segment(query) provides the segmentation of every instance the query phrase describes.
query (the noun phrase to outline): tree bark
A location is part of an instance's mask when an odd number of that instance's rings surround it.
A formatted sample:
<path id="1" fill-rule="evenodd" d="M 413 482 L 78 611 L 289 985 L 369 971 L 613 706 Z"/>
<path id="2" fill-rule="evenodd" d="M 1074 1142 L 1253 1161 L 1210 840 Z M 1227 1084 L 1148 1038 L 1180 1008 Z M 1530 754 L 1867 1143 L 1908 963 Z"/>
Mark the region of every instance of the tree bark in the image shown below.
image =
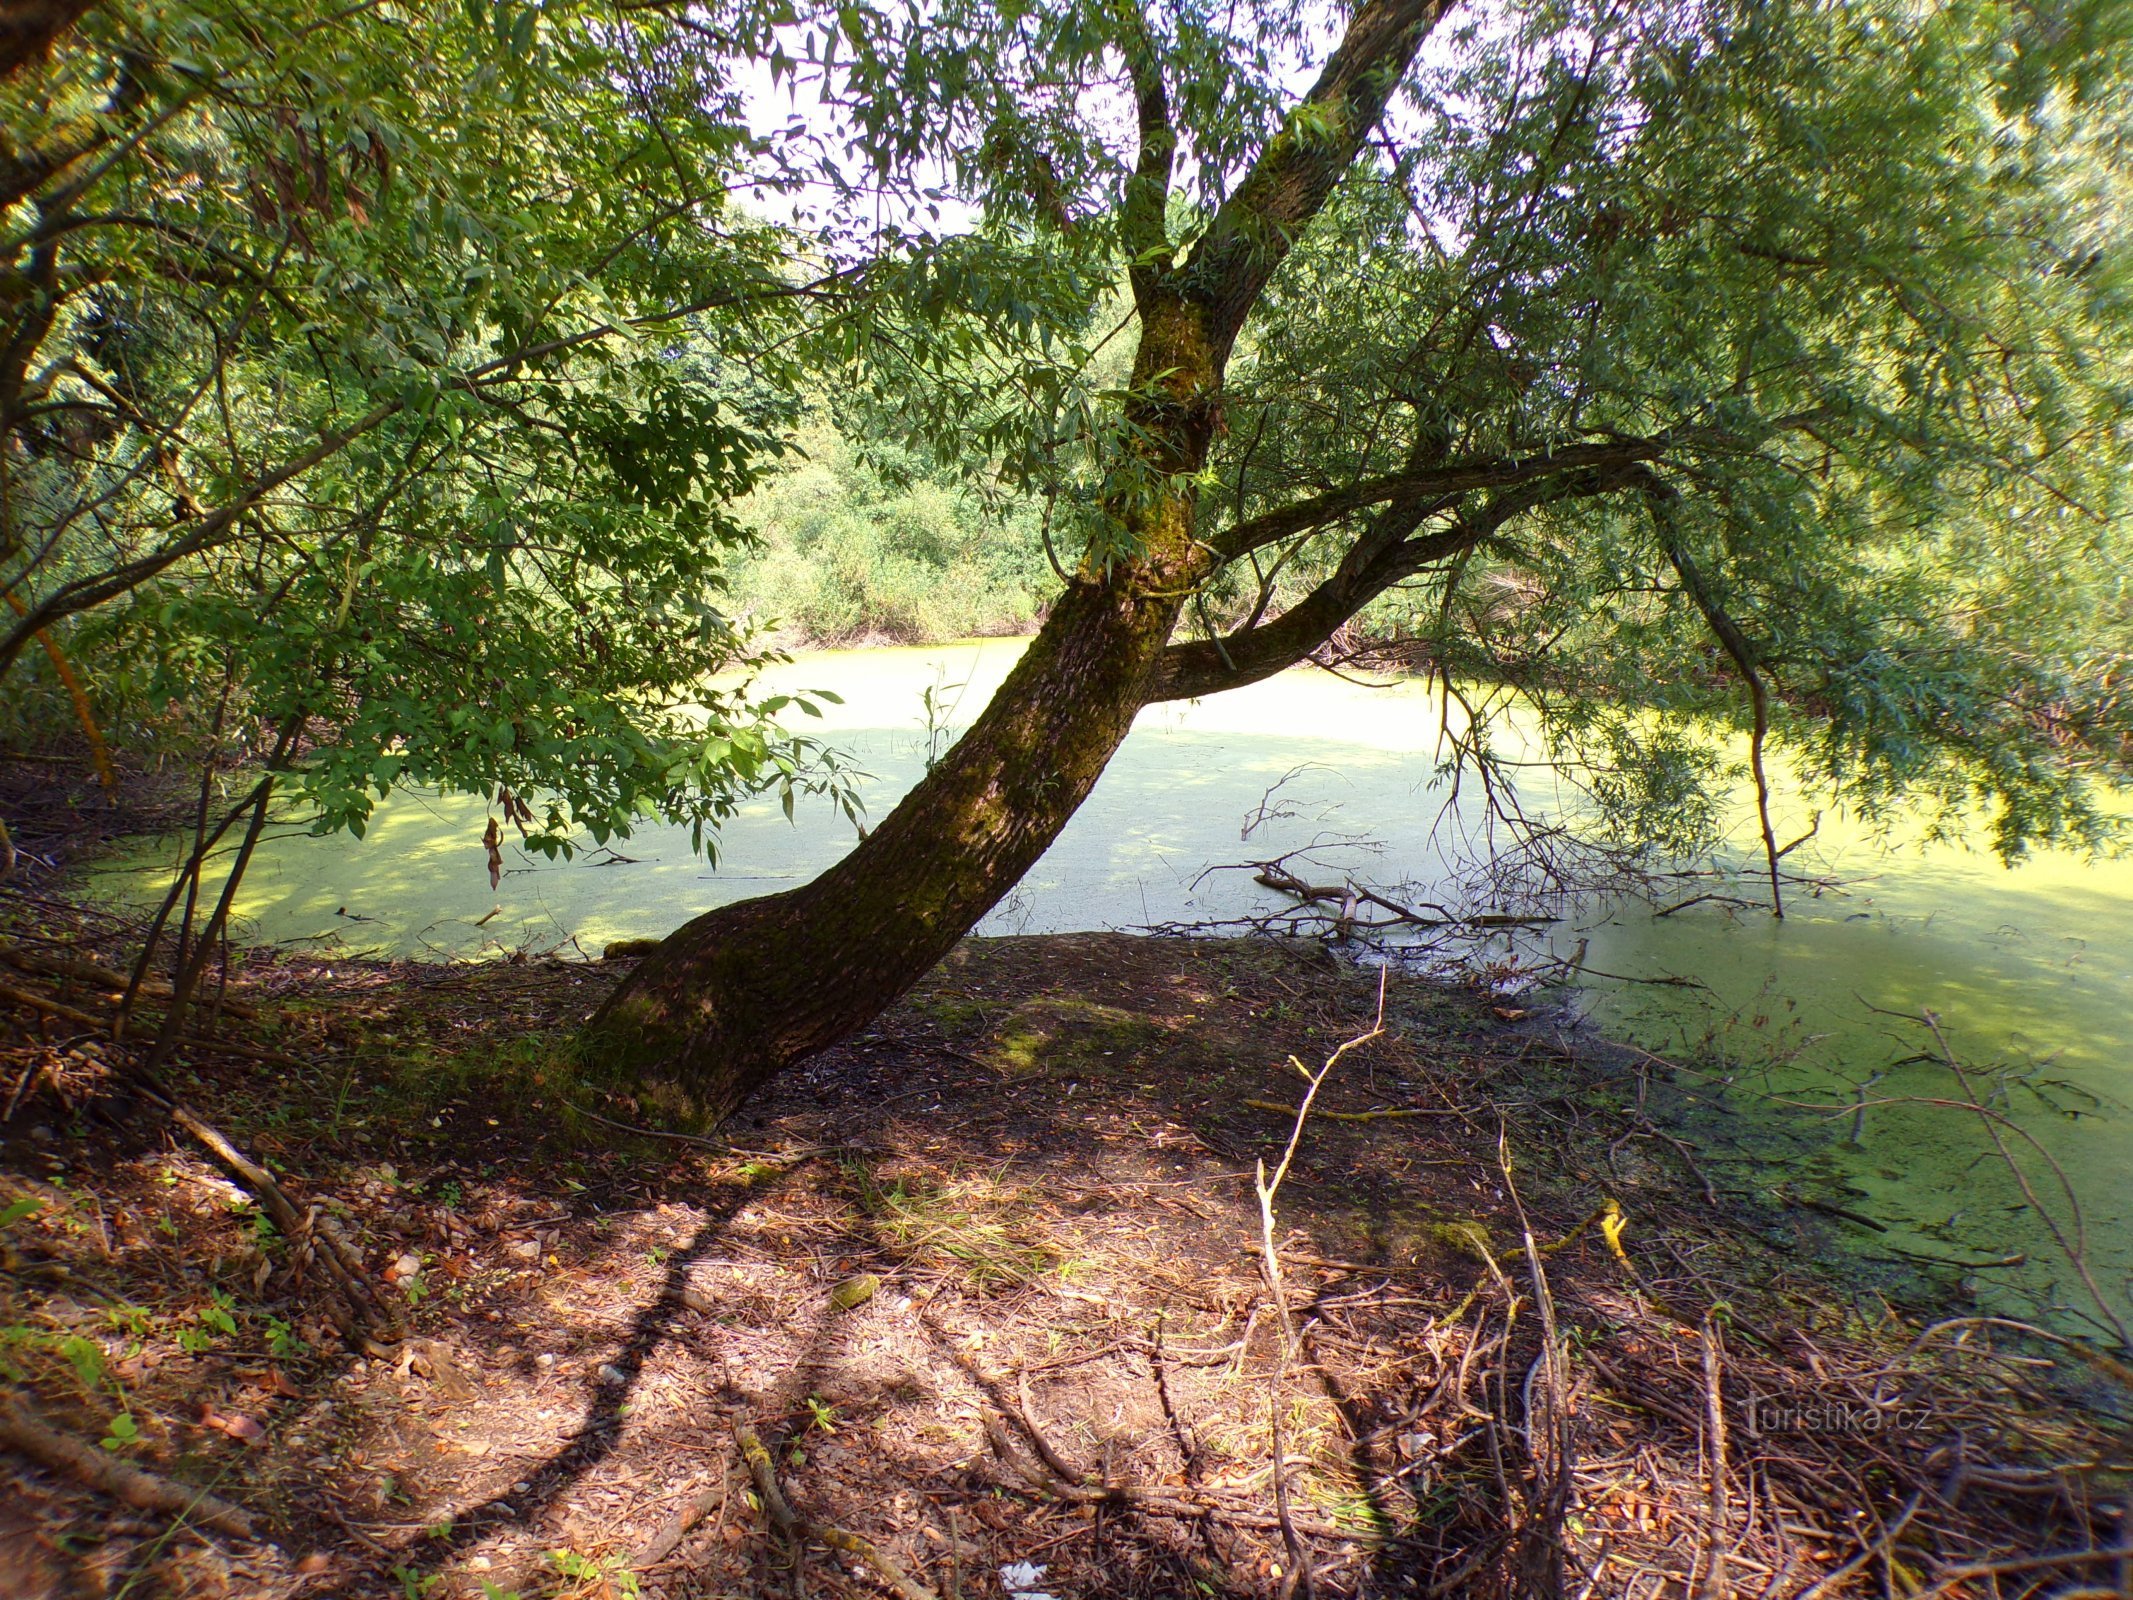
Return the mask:
<path id="1" fill-rule="evenodd" d="M 588 1025 L 582 1044 L 586 1067 L 697 1119 L 720 1120 L 775 1073 L 863 1027 L 919 979 L 1026 874 L 1084 800 L 1133 724 L 1186 599 L 1223 557 L 1195 536 L 1195 483 L 1220 422 L 1220 384 L 1230 349 L 1266 282 L 1356 156 L 1423 39 L 1453 0 L 1363 0 L 1312 90 L 1217 215 L 1185 266 L 1173 266 L 1160 233 L 1173 139 L 1157 63 L 1144 51 L 1134 61 L 1142 152 L 1130 198 L 1139 264 L 1132 278 L 1141 331 L 1121 445 L 1135 459 L 1120 480 L 1139 485 L 1106 508 L 1116 525 L 1111 548 L 1091 553 L 998 693 L 965 736 L 850 855 L 801 889 L 722 907 L 679 928 L 619 987 Z"/>
<path id="2" fill-rule="evenodd" d="M 0 0 L 0 80 L 8 77 L 27 64 L 45 59 L 56 40 L 97 4 L 95 0 Z"/>
<path id="3" fill-rule="evenodd" d="M 722 907 L 695 919 L 666 939 L 596 1015 L 588 1030 L 588 1063 L 693 1117 L 717 1121 L 777 1072 L 861 1028 L 939 961 L 1032 866 L 1092 789 L 1144 702 L 1144 681 L 1167 641 L 1183 599 L 1144 582 L 1146 568 L 1073 583 L 976 724 L 874 831 L 840 862 L 800 889 Z"/>
<path id="4" fill-rule="evenodd" d="M 1194 499 L 1188 487 L 1164 487 L 1117 509 L 1128 554 L 1085 563 L 996 695 L 963 738 L 849 855 L 800 889 L 718 908 L 677 929 L 618 989 L 587 1026 L 585 1060 L 594 1074 L 630 1084 L 695 1120 L 721 1120 L 775 1073 L 863 1027 L 937 963 L 1034 864 L 1092 789 L 1144 703 L 1146 680 L 1211 555 L 1193 539 Z M 1130 420 L 1151 482 L 1187 486 L 1205 459 L 1214 424 L 1216 375 L 1202 311 L 1177 296 L 1156 296 L 1146 308 Z"/>

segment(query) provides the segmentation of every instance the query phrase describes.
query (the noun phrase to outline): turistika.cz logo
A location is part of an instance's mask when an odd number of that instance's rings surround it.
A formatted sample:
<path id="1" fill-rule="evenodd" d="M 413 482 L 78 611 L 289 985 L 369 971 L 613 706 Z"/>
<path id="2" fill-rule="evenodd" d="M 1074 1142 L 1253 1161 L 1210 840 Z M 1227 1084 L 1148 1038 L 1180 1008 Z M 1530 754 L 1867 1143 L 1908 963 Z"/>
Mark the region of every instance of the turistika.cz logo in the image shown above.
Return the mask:
<path id="1" fill-rule="evenodd" d="M 1767 1434 L 1884 1434 L 1908 1431 L 1925 1426 L 1929 1416 L 1928 1408 L 1895 1402 L 1879 1405 L 1850 1400 L 1826 1400 L 1765 1399 L 1758 1397 L 1750 1406 L 1750 1423 L 1757 1432 Z"/>

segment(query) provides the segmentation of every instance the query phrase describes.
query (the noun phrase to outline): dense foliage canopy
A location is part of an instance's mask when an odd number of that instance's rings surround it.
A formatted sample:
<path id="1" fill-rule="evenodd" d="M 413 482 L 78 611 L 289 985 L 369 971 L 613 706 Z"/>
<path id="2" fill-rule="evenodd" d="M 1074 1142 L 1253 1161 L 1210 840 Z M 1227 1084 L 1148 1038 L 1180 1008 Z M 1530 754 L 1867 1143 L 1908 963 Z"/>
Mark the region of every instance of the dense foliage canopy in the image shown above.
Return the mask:
<path id="1" fill-rule="evenodd" d="M 1180 647 L 1154 693 L 1208 692 L 1290 663 L 1358 614 L 1369 634 L 1404 633 L 1450 683 L 1514 685 L 1543 706 L 1564 757 L 1585 764 L 1596 796 L 1636 836 L 1681 844 L 1701 835 L 1735 770 L 1726 728 L 1766 723 L 1802 778 L 1872 812 L 1918 805 L 1958 832 L 1989 810 L 1999 848 L 2109 833 L 2092 781 L 2122 777 L 2133 745 L 2124 677 L 2133 642 L 2121 525 L 2128 391 L 2126 18 L 2109 6 L 1590 3 L 1455 9 L 1368 151 L 1270 283 L 1227 369 L 1219 443 L 1199 485 L 1201 534 L 1220 558 L 1187 622 L 1222 644 Z M 1190 7 L 1149 25 L 1186 129 L 1163 216 L 1136 221 L 1131 135 L 1101 95 L 1136 47 L 1124 34 L 1105 58 L 1071 53 L 1080 80 L 1001 95 L 985 148 L 1023 151 L 1020 168 L 979 161 L 958 170 L 1032 259 L 1194 260 L 1196 240 L 1264 131 L 1282 46 L 1309 51 L 1308 18 L 1229 39 Z M 1057 340 L 971 354 L 938 335 L 906 339 L 878 369 L 915 432 L 1015 469 L 1099 554 L 1117 536 L 1119 362 L 1102 343 L 1127 308 L 1108 301 Z M 1035 291 L 1069 274 L 1025 272 Z"/>
<path id="2" fill-rule="evenodd" d="M 705 680 L 753 659 L 721 600 L 720 560 L 744 538 L 728 507 L 783 450 L 792 369 L 769 355 L 808 288 L 780 233 L 734 210 L 727 182 L 750 143 L 699 23 L 642 8 L 618 23 L 604 8 L 481 3 L 375 7 L 209 4 L 101 8 L 0 92 L 4 356 L 0 361 L 0 582 L 18 605 L 0 660 L 15 668 L 34 633 L 78 618 L 69 646 L 93 665 L 103 699 L 188 724 L 247 729 L 328 825 L 360 828 L 374 798 L 399 778 L 488 792 L 543 846 L 626 827 L 645 808 L 709 825 L 757 786 L 835 783 L 820 753 L 780 732 L 763 707 Z"/>
<path id="3" fill-rule="evenodd" d="M 1352 622 L 1401 637 L 1451 684 L 1513 686 L 1534 698 L 1618 825 L 1663 843 L 1695 837 L 1728 777 L 1729 724 L 1789 746 L 1796 770 L 1871 809 L 1922 796 L 1956 825 L 1989 804 L 2001 849 L 2105 831 L 2094 789 L 2133 755 L 2125 562 L 2127 28 L 2105 0 L 1920 5 L 1897 0 L 1525 0 L 1411 9 L 1430 41 L 1236 320 L 1207 457 L 1182 482 L 1147 441 L 1165 374 L 1132 371 L 1132 328 L 1158 278 L 1220 293 L 1265 241 L 1226 224 L 1339 136 L 1337 101 L 1298 97 L 1348 24 L 1294 3 L 587 6 L 480 0 L 342 7 L 187 3 L 103 6 L 0 86 L 0 579 L 19 612 L 0 650 L 11 698 L 27 692 L 39 630 L 87 661 L 106 701 L 254 731 L 329 825 L 355 826 L 398 778 L 490 791 L 540 839 L 621 828 L 647 808 L 709 824 L 755 786 L 836 787 L 835 764 L 714 675 L 757 656 L 722 585 L 737 559 L 759 613 L 810 609 L 842 634 L 1001 624 L 1056 578 L 1134 555 L 1137 503 L 1185 491 L 1207 561 L 1148 697 L 1215 692 L 1321 651 Z M 741 505 L 774 526 L 772 550 L 751 555 Z M 984 606 L 924 594 L 942 572 Z"/>

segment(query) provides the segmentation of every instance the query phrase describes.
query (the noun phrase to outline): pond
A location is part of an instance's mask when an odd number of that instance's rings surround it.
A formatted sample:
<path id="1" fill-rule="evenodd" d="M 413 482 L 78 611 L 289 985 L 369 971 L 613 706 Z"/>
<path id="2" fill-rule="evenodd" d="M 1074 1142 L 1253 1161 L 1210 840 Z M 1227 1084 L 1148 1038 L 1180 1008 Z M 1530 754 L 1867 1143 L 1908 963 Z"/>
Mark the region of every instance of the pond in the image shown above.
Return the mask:
<path id="1" fill-rule="evenodd" d="M 2087 1295 L 2032 1215 L 1976 1113 L 1921 1102 L 1969 1098 L 1916 1018 L 1931 1010 L 1958 1058 L 1984 1069 L 1971 1088 L 2012 1121 L 2001 1131 L 2071 1238 L 2074 1220 L 2059 1192 L 2055 1161 L 2080 1195 L 2087 1259 L 2106 1297 L 2122 1308 L 2133 1263 L 2133 1224 L 2121 1175 L 2133 1153 L 2133 1123 L 2123 1107 L 2133 1056 L 2133 864 L 2044 855 L 2010 872 L 1988 855 L 1901 836 L 1881 843 L 1839 817 L 1825 817 L 1814 840 L 1787 864 L 1842 885 L 1818 896 L 1796 892 L 1785 919 L 1712 900 L 1663 918 L 1640 900 L 1590 905 L 1545 936 L 1558 957 L 1582 956 L 1575 1006 L 1613 1036 L 1724 1065 L 1726 1103 L 1753 1119 L 1768 1095 L 1790 1107 L 1765 1113 L 1809 1148 L 1787 1173 L 1727 1168 L 1713 1179 L 1855 1214 L 1861 1251 L 1962 1263 L 1986 1300 L 2020 1310 L 2060 1293 L 2077 1316 Z M 1450 810 L 1438 766 L 1441 701 L 1419 682 L 1371 686 L 1307 668 L 1204 702 L 1149 708 L 1081 811 L 1024 883 L 981 926 L 989 934 L 1123 928 L 1224 919 L 1276 903 L 1244 865 L 1315 845 L 1309 876 L 1428 886 L 1453 876 L 1478 813 L 1470 788 Z M 752 804 L 723 833 L 716 867 L 691 853 L 685 830 L 656 827 L 565 864 L 509 851 L 500 888 L 487 882 L 481 801 L 403 793 L 382 806 L 364 840 L 286 835 L 264 844 L 238 900 L 250 937 L 359 952 L 456 957 L 527 947 L 596 955 L 608 940 L 660 934 L 708 907 L 804 881 L 851 846 L 854 830 L 825 803 L 788 823 L 774 799 Z M 999 639 L 946 646 L 810 654 L 771 674 L 775 687 L 837 691 L 820 730 L 869 774 L 861 792 L 877 817 L 923 772 L 928 755 L 975 715 L 1023 646 Z M 1524 797 L 1542 813 L 1563 804 L 1538 761 Z"/>

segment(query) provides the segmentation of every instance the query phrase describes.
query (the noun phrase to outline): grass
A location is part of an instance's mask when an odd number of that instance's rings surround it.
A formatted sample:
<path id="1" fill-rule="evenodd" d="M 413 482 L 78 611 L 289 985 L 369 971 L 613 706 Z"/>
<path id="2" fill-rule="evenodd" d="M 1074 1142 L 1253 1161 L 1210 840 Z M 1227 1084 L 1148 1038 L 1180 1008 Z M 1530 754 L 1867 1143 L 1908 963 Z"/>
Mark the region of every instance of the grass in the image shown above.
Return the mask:
<path id="1" fill-rule="evenodd" d="M 936 1181 L 912 1176 L 881 1177 L 867 1164 L 847 1163 L 846 1173 L 856 1191 L 859 1224 L 908 1265 L 950 1270 L 965 1286 L 982 1291 L 1008 1285 L 1026 1286 L 1064 1269 L 1064 1259 L 1046 1240 L 1030 1237 L 1036 1220 L 1023 1211 L 1020 1192 L 988 1178 L 962 1177 Z"/>

